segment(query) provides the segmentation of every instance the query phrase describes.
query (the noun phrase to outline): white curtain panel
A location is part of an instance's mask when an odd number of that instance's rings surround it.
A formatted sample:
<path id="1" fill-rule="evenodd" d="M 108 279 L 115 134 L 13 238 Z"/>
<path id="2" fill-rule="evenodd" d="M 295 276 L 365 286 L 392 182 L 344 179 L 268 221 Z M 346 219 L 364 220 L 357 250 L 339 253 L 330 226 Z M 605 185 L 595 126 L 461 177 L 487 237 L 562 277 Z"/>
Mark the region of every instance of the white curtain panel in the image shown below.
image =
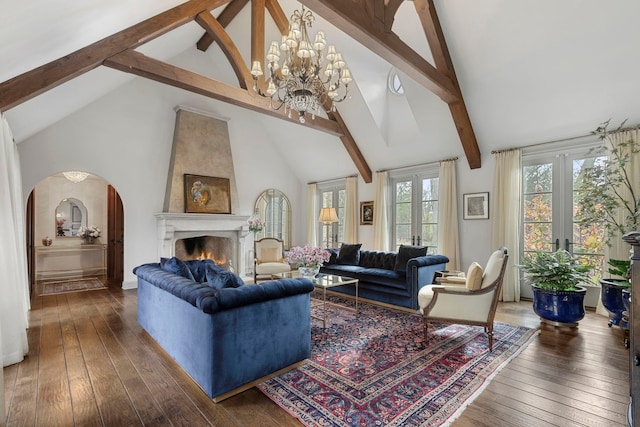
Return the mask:
<path id="1" fill-rule="evenodd" d="M 307 243 L 314 246 L 318 245 L 317 220 L 319 212 L 317 205 L 317 184 L 312 183 L 307 185 L 307 228 L 308 226 L 307 235 Z"/>
<path id="2" fill-rule="evenodd" d="M 450 260 L 447 266 L 448 269 L 455 270 L 459 269 L 460 251 L 459 242 L 458 219 L 457 189 L 456 170 L 456 160 L 440 161 L 439 174 L 439 190 L 438 201 L 439 205 L 438 216 L 438 253 L 447 256 Z"/>
<path id="3" fill-rule="evenodd" d="M 353 244 L 358 243 L 358 207 L 357 184 L 357 177 L 346 177 L 346 200 L 344 224 L 343 235 L 344 242 Z"/>
<path id="4" fill-rule="evenodd" d="M 376 172 L 374 179 L 375 183 L 375 195 L 373 221 L 373 250 L 389 251 L 390 247 L 389 242 L 390 238 L 389 233 L 389 223 L 387 206 L 389 206 L 388 185 L 388 171 Z"/>
<path id="5" fill-rule="evenodd" d="M 17 148 L 15 144 L 8 124 L 4 116 L 0 115 L 0 219 L 0 275 L 0 333 L 3 367 L 22 361 L 28 350 L 28 345 L 26 331 L 28 324 L 29 296 L 25 238 L 25 212 L 21 184 L 20 165 Z"/>
<path id="6" fill-rule="evenodd" d="M 507 302 L 518 302 L 520 298 L 520 277 L 519 270 L 515 267 L 520 247 L 520 228 L 522 179 L 521 166 L 521 152 L 519 149 L 500 152 L 495 155 L 496 162 L 490 211 L 491 221 L 491 250 L 495 250 L 502 246 L 507 246 L 509 253 L 509 257 L 503 282 L 502 295 L 501 300 Z"/>

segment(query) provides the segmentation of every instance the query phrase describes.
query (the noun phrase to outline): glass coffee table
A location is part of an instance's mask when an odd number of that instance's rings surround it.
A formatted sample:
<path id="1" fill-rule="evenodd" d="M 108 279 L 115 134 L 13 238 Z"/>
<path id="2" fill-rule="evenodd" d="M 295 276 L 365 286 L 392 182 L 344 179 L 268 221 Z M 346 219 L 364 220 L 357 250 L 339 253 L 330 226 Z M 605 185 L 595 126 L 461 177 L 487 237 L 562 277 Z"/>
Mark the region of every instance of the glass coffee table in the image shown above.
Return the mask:
<path id="1" fill-rule="evenodd" d="M 313 277 L 309 278 L 317 289 L 322 291 L 322 300 L 311 304 L 311 308 L 322 306 L 322 317 L 313 315 L 310 317 L 323 321 L 323 328 L 326 328 L 327 310 L 327 306 L 332 306 L 358 314 L 358 279 L 342 276 L 320 273 Z M 338 286 L 342 286 L 345 285 L 355 285 L 355 307 L 350 307 L 343 304 L 335 303 L 327 300 L 326 297 L 327 289 Z M 298 271 L 289 272 L 278 275 L 283 278 L 296 278 L 300 277 Z"/>

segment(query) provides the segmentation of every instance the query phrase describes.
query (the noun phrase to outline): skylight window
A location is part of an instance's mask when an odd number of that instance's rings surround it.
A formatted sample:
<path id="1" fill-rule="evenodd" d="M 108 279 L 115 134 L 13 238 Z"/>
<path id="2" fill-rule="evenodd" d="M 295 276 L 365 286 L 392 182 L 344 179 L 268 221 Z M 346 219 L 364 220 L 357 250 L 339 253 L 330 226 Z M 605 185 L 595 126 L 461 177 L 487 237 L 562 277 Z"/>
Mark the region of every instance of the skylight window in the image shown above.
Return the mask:
<path id="1" fill-rule="evenodd" d="M 400 96 L 404 95 L 405 91 L 401 81 L 400 77 L 395 69 L 396 68 L 392 68 L 389 73 L 388 78 L 388 89 L 393 93 Z"/>

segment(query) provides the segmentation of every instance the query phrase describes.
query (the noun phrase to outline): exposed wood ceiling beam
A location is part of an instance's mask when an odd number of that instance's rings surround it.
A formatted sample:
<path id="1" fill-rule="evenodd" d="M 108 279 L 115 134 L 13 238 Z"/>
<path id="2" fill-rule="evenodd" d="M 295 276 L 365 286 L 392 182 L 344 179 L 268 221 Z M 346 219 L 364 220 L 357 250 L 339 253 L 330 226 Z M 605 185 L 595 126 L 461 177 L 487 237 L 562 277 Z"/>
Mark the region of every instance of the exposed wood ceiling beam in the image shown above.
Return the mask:
<path id="1" fill-rule="evenodd" d="M 235 44 L 231 39 L 228 34 L 216 19 L 207 11 L 197 15 L 195 19 L 202 28 L 206 30 L 209 35 L 218 43 L 231 65 L 238 79 L 240 87 L 247 89 L 252 87 L 253 79 L 240 53 Z"/>
<path id="2" fill-rule="evenodd" d="M 433 0 L 414 0 L 414 6 L 419 17 L 427 38 L 436 67 L 450 78 L 458 95 L 459 100 L 448 104 L 449 108 L 466 156 L 470 169 L 481 168 L 481 155 L 469 116 L 456 75 L 453 64 L 437 14 Z"/>
<path id="3" fill-rule="evenodd" d="M 286 35 L 288 32 L 289 21 L 277 0 L 266 0 L 266 6 L 279 31 L 282 35 Z"/>
<path id="4" fill-rule="evenodd" d="M 450 103 L 458 100 L 458 96 L 450 79 L 429 63 L 404 42 L 394 33 L 385 31 L 384 21 L 375 15 L 381 13 L 377 9 L 384 5 L 384 0 L 353 0 L 346 2 L 342 0 L 300 0 L 300 2 L 333 24 L 341 30 L 355 39 L 438 96 L 445 102 Z"/>
<path id="5" fill-rule="evenodd" d="M 187 2 L 74 52 L 60 59 L 56 60 L 15 77 L 0 84 L 0 111 L 5 111 L 38 95 L 99 66 L 107 58 L 130 48 L 135 48 L 193 20 L 198 14 L 204 11 L 209 11 L 228 2 L 228 0 L 191 0 Z"/>
<path id="6" fill-rule="evenodd" d="M 297 113 L 292 120 L 281 110 L 273 110 L 270 106 L 270 99 L 259 96 L 247 90 L 253 80 L 237 48 L 224 29 L 222 24 L 211 15 L 211 10 L 228 2 L 228 0 L 192 0 L 122 31 L 64 57 L 0 84 L 0 112 L 11 108 L 102 64 L 126 72 L 131 73 L 249 109 L 296 123 Z M 192 72 L 144 56 L 133 49 L 191 20 L 196 20 L 213 40 L 218 42 L 229 61 L 239 81 L 241 88 L 234 88 Z M 365 182 L 372 183 L 372 173 L 350 132 L 337 111 L 329 114 L 329 119 L 319 118 L 305 122 L 305 126 L 333 134 L 340 138 Z M 258 58 L 264 58 L 264 7 L 270 11 L 279 28 L 288 28 L 288 21 L 276 0 L 254 0 L 252 15 L 256 23 L 252 43 L 252 50 Z"/>
<path id="7" fill-rule="evenodd" d="M 275 110 L 270 107 L 269 99 L 253 94 L 246 90 L 228 85 L 195 73 L 146 56 L 130 49 L 105 60 L 104 65 L 124 72 L 130 73 L 176 87 L 238 106 L 285 120 L 293 123 L 300 124 L 296 115 L 289 119 L 283 109 Z M 337 136 L 342 137 L 342 130 L 338 124 L 332 120 L 316 117 L 315 120 L 308 120 L 302 125 Z"/>
<path id="8" fill-rule="evenodd" d="M 372 183 L 372 172 L 350 131 L 338 111 L 331 111 L 332 104 L 327 97 L 324 105 L 325 111 L 329 111 L 328 115 L 329 119 L 334 121 L 339 125 L 343 135 L 340 138 L 347 152 L 351 158 L 363 179 L 365 183 Z M 266 4 L 269 11 L 280 31 L 284 35 L 288 34 L 289 22 L 280 5 L 276 0 L 266 0 Z M 264 46 L 264 40 L 262 40 L 262 46 Z M 264 58 L 264 55 L 258 58 Z"/>
<path id="9" fill-rule="evenodd" d="M 481 156 L 472 126 L 455 73 L 433 2 L 433 0 L 414 0 L 416 11 L 419 16 L 436 63 L 435 68 L 401 40 L 391 30 L 395 14 L 401 3 L 399 0 L 354 0 L 347 2 L 340 0 L 299 0 L 303 4 L 330 21 L 340 29 L 363 44 L 413 79 L 437 95 L 448 104 L 470 168 L 474 169 L 481 167 Z"/>
<path id="10" fill-rule="evenodd" d="M 329 112 L 328 117 L 338 123 L 340 128 L 344 134 L 340 139 L 363 179 L 365 183 L 372 183 L 372 172 L 360 150 L 344 121 L 339 113 L 336 111 L 334 112 Z"/>
<path id="11" fill-rule="evenodd" d="M 223 10 L 220 14 L 217 19 L 221 26 L 225 28 L 245 6 L 249 0 L 232 0 Z M 215 41 L 213 37 L 206 32 L 204 34 L 196 44 L 197 48 L 202 51 L 206 51 L 213 42 Z"/>
<path id="12" fill-rule="evenodd" d="M 281 34 L 285 34 L 288 32 L 289 22 L 285 14 L 277 0 L 251 0 L 251 13 L 252 27 L 251 32 L 251 63 L 256 60 L 262 63 L 265 56 L 265 43 L 264 39 L 265 29 L 265 7 L 269 12 Z M 372 183 L 372 172 L 360 150 L 356 142 L 339 113 L 336 111 L 328 114 L 329 119 L 337 123 L 342 134 L 340 138 L 347 152 L 351 158 L 363 179 L 367 183 Z M 258 82 L 259 87 L 264 87 L 264 76 L 261 76 Z M 227 56 L 232 64 L 236 61 L 241 61 L 241 58 L 231 58 Z M 326 111 L 331 106 L 330 104 L 325 106 Z"/>
<path id="13" fill-rule="evenodd" d="M 265 57 L 265 48 L 264 44 L 265 34 L 265 0 L 251 0 L 251 65 L 255 60 L 262 64 Z M 264 89 L 264 75 L 258 78 L 257 84 L 259 88 Z"/>

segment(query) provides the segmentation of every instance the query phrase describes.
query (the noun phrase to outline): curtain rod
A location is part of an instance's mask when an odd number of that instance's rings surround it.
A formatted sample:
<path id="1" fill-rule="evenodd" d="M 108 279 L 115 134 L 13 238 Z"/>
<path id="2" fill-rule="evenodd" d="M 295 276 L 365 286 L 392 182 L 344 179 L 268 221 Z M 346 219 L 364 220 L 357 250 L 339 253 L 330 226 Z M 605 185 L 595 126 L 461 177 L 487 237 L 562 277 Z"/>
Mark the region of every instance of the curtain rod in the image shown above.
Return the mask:
<path id="1" fill-rule="evenodd" d="M 358 177 L 358 174 L 355 174 L 351 175 L 343 177 L 331 179 L 326 180 L 309 182 L 308 184 L 323 184 L 341 180 L 352 177 Z"/>
<path id="2" fill-rule="evenodd" d="M 578 136 L 571 137 L 549 141 L 537 143 L 532 144 L 520 147 L 515 147 L 504 149 L 496 150 L 492 150 L 490 154 L 497 154 L 505 152 L 512 151 L 518 149 L 523 149 L 535 147 L 544 145 L 549 144 L 572 141 L 573 140 L 585 138 L 591 136 L 595 135 L 591 132 L 591 133 Z M 611 131 L 606 132 L 607 135 L 612 134 L 634 130 L 640 130 L 640 125 L 635 125 L 630 127 L 622 128 Z"/>
<path id="3" fill-rule="evenodd" d="M 436 161 L 431 162 L 412 165 L 389 169 L 382 169 L 375 171 L 378 172 L 383 172 L 400 170 L 405 169 L 413 168 L 421 166 L 426 166 L 435 164 L 447 161 L 455 161 L 459 159 L 459 157 L 455 156 L 457 157 L 453 157 Z"/>

